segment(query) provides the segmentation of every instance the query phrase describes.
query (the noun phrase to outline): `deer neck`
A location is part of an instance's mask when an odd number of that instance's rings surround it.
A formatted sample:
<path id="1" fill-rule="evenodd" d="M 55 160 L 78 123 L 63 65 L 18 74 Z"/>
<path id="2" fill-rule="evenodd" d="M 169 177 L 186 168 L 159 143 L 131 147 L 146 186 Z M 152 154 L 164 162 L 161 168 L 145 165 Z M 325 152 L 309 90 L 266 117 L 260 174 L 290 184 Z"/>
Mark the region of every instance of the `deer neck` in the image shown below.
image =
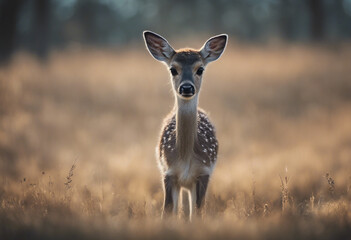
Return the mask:
<path id="1" fill-rule="evenodd" d="M 190 100 L 186 100 L 176 97 L 175 110 L 176 108 L 176 150 L 179 158 L 186 159 L 193 153 L 194 145 L 197 135 L 197 113 L 198 97 L 197 95 Z"/>

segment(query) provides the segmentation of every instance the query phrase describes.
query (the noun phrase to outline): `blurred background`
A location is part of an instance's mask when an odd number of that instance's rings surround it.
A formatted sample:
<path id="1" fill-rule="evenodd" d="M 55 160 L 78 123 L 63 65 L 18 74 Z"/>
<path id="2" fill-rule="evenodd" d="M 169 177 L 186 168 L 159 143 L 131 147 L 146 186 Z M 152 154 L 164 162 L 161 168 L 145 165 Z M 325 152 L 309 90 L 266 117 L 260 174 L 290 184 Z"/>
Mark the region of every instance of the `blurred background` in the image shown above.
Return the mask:
<path id="1" fill-rule="evenodd" d="M 51 49 L 60 49 L 75 45 L 107 47 L 119 47 L 132 44 L 140 44 L 140 33 L 147 28 L 170 37 L 183 38 L 189 36 L 193 37 L 199 34 L 225 32 L 233 36 L 236 41 L 261 43 L 274 40 L 306 42 L 317 41 L 339 42 L 351 37 L 351 0 L 237 0 L 233 1 L 225 0 L 214 1 L 210 0 L 193 0 L 189 1 L 181 0 L 176 2 L 156 0 L 26 0 L 10 1 L 0 0 L 0 55 L 2 60 L 6 60 L 15 50 L 26 50 L 45 58 Z"/>
<path id="2" fill-rule="evenodd" d="M 93 239 L 121 237 L 158 239 L 190 237 L 194 239 L 227 238 L 252 239 L 258 238 L 297 239 L 350 239 L 351 220 L 351 0 L 181 0 L 175 1 L 151 0 L 0 0 L 0 239 L 73 238 Z M 161 178 L 155 157 L 155 150 L 162 121 L 174 105 L 168 69 L 152 58 L 145 48 L 141 32 L 146 29 L 157 32 L 166 38 L 175 49 L 186 47 L 200 48 L 209 37 L 222 33 L 229 33 L 228 46 L 220 59 L 205 68 L 199 106 L 207 111 L 216 128 L 219 145 L 218 163 L 210 182 L 206 206 L 206 221 L 190 224 L 160 222 L 163 197 Z"/>

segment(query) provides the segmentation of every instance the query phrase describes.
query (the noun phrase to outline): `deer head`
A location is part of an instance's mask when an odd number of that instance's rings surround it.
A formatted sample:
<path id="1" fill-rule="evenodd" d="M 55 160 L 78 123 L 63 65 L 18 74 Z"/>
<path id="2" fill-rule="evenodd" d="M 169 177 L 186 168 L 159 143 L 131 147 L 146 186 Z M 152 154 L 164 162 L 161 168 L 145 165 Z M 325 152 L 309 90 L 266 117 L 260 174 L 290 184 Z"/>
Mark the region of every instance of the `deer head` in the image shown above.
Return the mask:
<path id="1" fill-rule="evenodd" d="M 202 76 L 207 64 L 218 59 L 224 51 L 228 37 L 226 34 L 217 35 L 207 40 L 201 49 L 197 50 L 188 48 L 185 49 L 175 50 L 171 46 L 166 39 L 159 35 L 150 31 L 145 31 L 143 33 L 146 46 L 150 53 L 155 59 L 164 62 L 170 70 L 173 89 L 176 97 L 185 100 L 190 100 L 196 96 L 197 96 L 200 90 L 202 80 Z"/>

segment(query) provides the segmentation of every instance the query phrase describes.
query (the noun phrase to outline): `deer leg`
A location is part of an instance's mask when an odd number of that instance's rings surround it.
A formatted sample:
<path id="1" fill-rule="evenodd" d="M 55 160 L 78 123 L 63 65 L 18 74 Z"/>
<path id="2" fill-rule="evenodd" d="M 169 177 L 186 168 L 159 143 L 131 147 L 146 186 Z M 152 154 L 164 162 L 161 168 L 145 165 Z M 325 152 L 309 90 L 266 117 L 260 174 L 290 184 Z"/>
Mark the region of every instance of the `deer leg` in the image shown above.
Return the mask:
<path id="1" fill-rule="evenodd" d="M 177 215 L 178 213 L 178 209 L 179 203 L 178 201 L 180 193 L 180 187 L 178 185 L 174 185 L 176 186 L 173 186 L 172 191 L 173 207 L 172 211 L 174 215 Z"/>
<path id="2" fill-rule="evenodd" d="M 196 188 L 196 181 L 192 186 L 189 193 L 189 220 L 191 221 L 193 218 L 194 214 L 196 211 L 196 203 L 197 199 Z"/>
<path id="3" fill-rule="evenodd" d="M 182 216 L 184 219 L 188 219 L 190 215 L 190 200 L 189 202 L 190 196 L 189 197 L 190 192 L 188 190 L 182 189 L 181 193 L 180 197 L 181 196 L 180 200 L 182 204 L 182 209 L 181 207 L 182 212 Z"/>
<path id="4" fill-rule="evenodd" d="M 205 175 L 198 177 L 196 184 L 196 204 L 197 214 L 202 214 L 202 209 L 204 205 L 206 192 L 208 185 L 209 179 L 209 175 Z"/>
<path id="5" fill-rule="evenodd" d="M 174 177 L 167 175 L 166 175 L 164 179 L 164 201 L 163 216 L 168 215 L 169 215 L 173 212 L 175 214 L 177 214 L 178 210 L 178 204 L 179 192 L 180 190 L 175 181 Z"/>

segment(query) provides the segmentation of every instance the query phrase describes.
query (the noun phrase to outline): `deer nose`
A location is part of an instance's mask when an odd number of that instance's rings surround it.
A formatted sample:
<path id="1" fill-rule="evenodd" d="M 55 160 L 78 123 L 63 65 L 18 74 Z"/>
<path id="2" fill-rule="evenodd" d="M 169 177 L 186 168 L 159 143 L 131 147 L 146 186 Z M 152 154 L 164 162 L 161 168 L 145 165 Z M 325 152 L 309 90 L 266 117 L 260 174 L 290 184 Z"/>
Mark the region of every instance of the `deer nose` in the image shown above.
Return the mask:
<path id="1" fill-rule="evenodd" d="M 184 97 L 190 97 L 194 95 L 195 93 L 195 88 L 192 84 L 188 83 L 183 83 L 185 84 L 180 85 L 179 90 L 179 94 L 183 96 Z"/>

